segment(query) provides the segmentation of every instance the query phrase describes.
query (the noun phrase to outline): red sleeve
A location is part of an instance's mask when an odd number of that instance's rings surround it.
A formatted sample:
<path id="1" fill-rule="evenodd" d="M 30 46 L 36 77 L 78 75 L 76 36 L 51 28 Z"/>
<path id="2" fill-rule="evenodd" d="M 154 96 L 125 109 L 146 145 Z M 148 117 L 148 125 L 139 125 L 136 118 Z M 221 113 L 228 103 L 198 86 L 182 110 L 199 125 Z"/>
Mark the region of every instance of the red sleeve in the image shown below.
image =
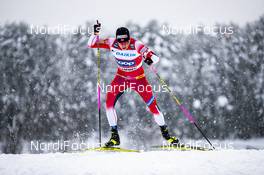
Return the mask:
<path id="1" fill-rule="evenodd" d="M 136 41 L 135 43 L 135 47 L 138 53 L 142 55 L 144 59 L 149 58 L 151 58 L 152 55 L 154 55 L 154 52 L 151 50 L 149 48 L 139 41 Z"/>
<path id="2" fill-rule="evenodd" d="M 152 64 L 157 64 L 155 63 L 159 62 L 160 58 L 157 56 L 156 55 L 153 51 L 140 42 L 138 41 L 135 42 L 135 47 L 138 53 L 141 54 L 144 60 L 149 59 L 154 63 Z"/>

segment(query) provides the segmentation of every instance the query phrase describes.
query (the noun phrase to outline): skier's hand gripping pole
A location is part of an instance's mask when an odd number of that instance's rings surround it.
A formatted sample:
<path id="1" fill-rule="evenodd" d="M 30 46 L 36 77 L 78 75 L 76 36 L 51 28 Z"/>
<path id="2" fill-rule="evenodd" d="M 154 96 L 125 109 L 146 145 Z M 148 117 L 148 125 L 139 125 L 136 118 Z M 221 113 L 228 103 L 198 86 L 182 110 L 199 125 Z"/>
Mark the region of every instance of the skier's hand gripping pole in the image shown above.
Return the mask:
<path id="1" fill-rule="evenodd" d="M 99 33 L 101 29 L 101 23 L 99 23 L 98 19 L 97 22 L 94 26 L 94 33 L 95 35 L 99 35 Z"/>
<path id="2" fill-rule="evenodd" d="M 194 118 L 189 111 L 185 108 L 183 104 L 181 104 L 179 100 L 176 96 L 171 90 L 164 80 L 162 79 L 153 65 L 149 65 L 151 66 L 151 69 L 150 69 L 156 76 L 161 85 L 163 85 L 170 94 L 171 96 L 179 107 L 183 113 L 186 118 L 190 121 L 190 123 L 194 124 L 195 126 L 202 135 L 211 146 L 214 150 L 215 148 L 210 141 L 206 136 L 199 126 L 196 122 Z"/>

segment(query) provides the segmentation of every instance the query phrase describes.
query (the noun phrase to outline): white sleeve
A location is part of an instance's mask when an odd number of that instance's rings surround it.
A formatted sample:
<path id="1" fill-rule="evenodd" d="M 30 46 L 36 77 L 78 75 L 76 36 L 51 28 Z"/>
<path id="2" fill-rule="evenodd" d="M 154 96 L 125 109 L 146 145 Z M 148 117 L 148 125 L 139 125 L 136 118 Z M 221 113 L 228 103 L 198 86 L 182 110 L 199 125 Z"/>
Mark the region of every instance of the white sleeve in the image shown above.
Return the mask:
<path id="1" fill-rule="evenodd" d="M 151 56 L 151 60 L 154 62 L 151 64 L 155 64 L 159 62 L 160 58 L 154 54 Z"/>
<path id="2" fill-rule="evenodd" d="M 99 36 L 97 35 L 92 34 L 89 39 L 88 42 L 88 47 L 92 47 L 97 43 L 95 42 L 99 40 Z"/>

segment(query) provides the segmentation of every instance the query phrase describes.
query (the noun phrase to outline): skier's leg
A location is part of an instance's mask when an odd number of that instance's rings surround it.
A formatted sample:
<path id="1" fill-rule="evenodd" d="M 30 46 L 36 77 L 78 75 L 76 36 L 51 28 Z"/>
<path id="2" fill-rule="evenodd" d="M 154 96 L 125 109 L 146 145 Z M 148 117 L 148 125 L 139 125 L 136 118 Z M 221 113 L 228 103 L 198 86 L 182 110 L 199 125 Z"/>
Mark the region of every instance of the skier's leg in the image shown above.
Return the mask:
<path id="1" fill-rule="evenodd" d="M 120 86 L 125 82 L 123 79 L 123 78 L 116 76 L 112 82 L 109 89 L 107 89 L 106 102 L 106 113 L 109 125 L 111 126 L 111 136 L 110 140 L 104 145 L 107 147 L 115 146 L 120 144 L 120 139 L 118 134 L 117 125 L 117 117 L 116 112 L 114 106 L 118 99 L 123 93 L 123 92 L 126 88 L 126 86 Z"/>
<path id="2" fill-rule="evenodd" d="M 168 131 L 167 127 L 165 123 L 164 117 L 157 104 L 157 101 L 154 95 L 153 94 L 151 85 L 150 85 L 145 77 L 142 77 L 144 78 L 138 80 L 137 82 L 134 90 L 136 90 L 145 102 L 147 105 L 150 111 L 153 115 L 155 121 L 160 127 L 162 135 L 169 143 L 170 144 L 179 144 L 179 140 L 175 137 L 171 137 Z"/>
<path id="3" fill-rule="evenodd" d="M 124 85 L 125 81 L 122 77 L 116 76 L 113 81 L 112 81 L 110 86 L 107 90 L 106 99 L 106 113 L 109 125 L 112 127 L 117 125 L 117 117 L 116 112 L 114 107 L 116 102 L 117 102 L 118 98 L 122 95 L 126 88 Z"/>
<path id="4" fill-rule="evenodd" d="M 123 93 L 124 92 L 120 92 L 117 94 L 113 92 L 107 92 L 106 99 L 106 114 L 108 121 L 109 125 L 112 127 L 117 125 L 117 116 L 116 111 L 114 107 L 116 102 L 118 99 Z"/>
<path id="5" fill-rule="evenodd" d="M 160 126 L 166 125 L 165 124 L 165 122 L 164 117 L 162 113 L 159 109 L 156 99 L 153 94 L 151 85 L 150 85 L 145 77 L 142 77 L 144 78 L 139 79 L 135 82 L 135 86 L 132 89 L 136 91 L 142 98 L 148 107 L 149 110 L 153 115 L 155 122 Z"/>

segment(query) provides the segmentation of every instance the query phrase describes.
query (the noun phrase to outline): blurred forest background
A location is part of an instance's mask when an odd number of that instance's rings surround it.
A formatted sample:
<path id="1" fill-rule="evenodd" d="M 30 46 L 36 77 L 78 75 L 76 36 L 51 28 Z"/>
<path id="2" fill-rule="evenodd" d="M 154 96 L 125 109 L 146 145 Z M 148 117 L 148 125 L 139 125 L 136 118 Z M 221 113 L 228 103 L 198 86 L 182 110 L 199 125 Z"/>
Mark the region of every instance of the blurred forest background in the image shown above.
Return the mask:
<path id="1" fill-rule="evenodd" d="M 98 132 L 97 98 L 96 93 L 97 60 L 95 49 L 87 49 L 87 43 L 89 35 L 66 35 L 30 34 L 30 26 L 25 23 L 8 23 L 0 26 L 0 152 L 9 153 L 21 153 L 24 144 L 33 140 L 50 141 L 73 139 L 88 139 L 96 136 Z M 202 128 L 210 139 L 230 139 L 237 138 L 246 139 L 264 136 L 264 19 L 264 15 L 261 18 L 242 27 L 235 24 L 218 24 L 218 26 L 232 26 L 234 30 L 233 35 L 224 35 L 220 34 L 213 36 L 200 32 L 196 34 L 186 35 L 181 34 L 167 35 L 162 34 L 161 24 L 156 21 L 150 21 L 145 27 L 131 22 L 127 24 L 134 38 L 142 41 L 156 52 L 161 58 L 160 63 L 156 66 L 160 74 L 195 117 Z M 142 144 L 161 138 L 159 129 L 140 97 L 135 92 L 129 92 L 122 96 L 116 106 L 119 122 L 120 131 L 128 140 Z M 156 92 L 157 99 L 171 132 L 181 138 L 199 139 L 201 136 L 182 114 L 167 92 Z M 102 83 L 109 85 L 114 76 L 117 68 L 114 60 L 110 54 L 102 50 L 101 54 L 102 58 Z M 110 134 L 104 107 L 102 114 L 103 136 L 105 140 Z M 158 81 L 152 73 L 146 71 L 148 79 L 153 86 L 158 86 Z M 102 105 L 105 103 L 105 92 L 102 96 Z M 93 26 L 88 21 L 87 26 Z M 114 36 L 114 32 L 108 36 Z"/>

